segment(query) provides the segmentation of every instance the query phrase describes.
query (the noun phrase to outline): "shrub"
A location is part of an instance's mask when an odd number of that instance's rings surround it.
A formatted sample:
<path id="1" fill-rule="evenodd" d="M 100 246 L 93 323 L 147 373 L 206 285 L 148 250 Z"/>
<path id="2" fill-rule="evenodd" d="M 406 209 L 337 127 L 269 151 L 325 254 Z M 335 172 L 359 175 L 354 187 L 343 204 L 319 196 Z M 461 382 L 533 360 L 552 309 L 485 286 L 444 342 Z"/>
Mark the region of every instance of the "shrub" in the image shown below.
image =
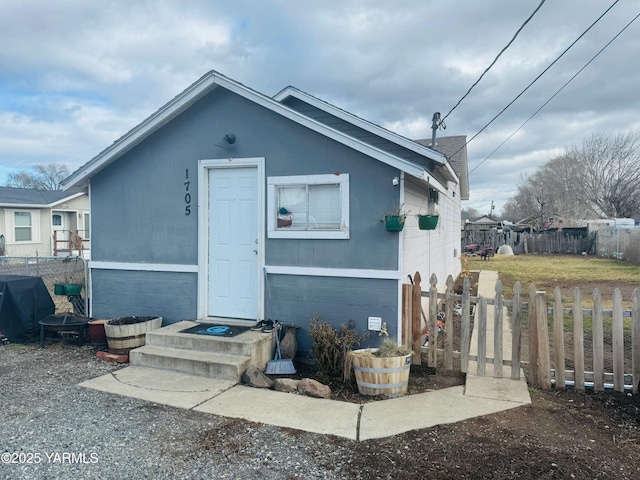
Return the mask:
<path id="1" fill-rule="evenodd" d="M 311 321 L 309 333 L 312 339 L 312 345 L 311 352 L 316 364 L 318 379 L 324 383 L 328 383 L 332 379 L 341 376 L 344 368 L 345 359 L 347 354 L 351 350 L 367 337 L 367 334 L 359 334 L 355 331 L 355 327 L 351 321 L 349 326 L 341 325 L 339 330 L 334 329 L 330 324 L 316 316 Z"/>

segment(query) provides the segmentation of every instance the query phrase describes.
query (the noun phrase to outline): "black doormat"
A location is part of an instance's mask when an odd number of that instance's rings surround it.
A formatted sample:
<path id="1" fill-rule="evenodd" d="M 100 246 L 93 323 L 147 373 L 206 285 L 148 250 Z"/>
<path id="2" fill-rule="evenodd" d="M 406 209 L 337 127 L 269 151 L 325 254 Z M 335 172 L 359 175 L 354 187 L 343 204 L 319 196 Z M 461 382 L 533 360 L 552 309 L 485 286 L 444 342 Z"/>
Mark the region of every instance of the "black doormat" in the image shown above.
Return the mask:
<path id="1" fill-rule="evenodd" d="M 232 337 L 247 331 L 250 327 L 231 325 L 203 324 L 200 324 L 181 331 L 179 333 L 186 333 L 222 337 Z"/>

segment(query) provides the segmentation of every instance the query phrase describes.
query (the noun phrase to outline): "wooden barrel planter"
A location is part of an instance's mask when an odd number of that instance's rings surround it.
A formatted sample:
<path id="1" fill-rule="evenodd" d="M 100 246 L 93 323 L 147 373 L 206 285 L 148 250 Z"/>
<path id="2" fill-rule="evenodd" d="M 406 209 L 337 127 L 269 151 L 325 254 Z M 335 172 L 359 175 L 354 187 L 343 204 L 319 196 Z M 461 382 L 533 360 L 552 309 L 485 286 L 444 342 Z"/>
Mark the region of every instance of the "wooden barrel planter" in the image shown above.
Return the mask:
<path id="1" fill-rule="evenodd" d="M 407 392 L 411 361 L 412 354 L 394 357 L 378 357 L 371 355 L 365 355 L 368 353 L 374 353 L 378 349 L 361 349 L 353 351 L 352 363 L 358 388 L 360 394 L 373 396 L 380 395 L 391 397 L 395 397 L 403 395 Z"/>
<path id="2" fill-rule="evenodd" d="M 145 345 L 146 332 L 160 328 L 162 324 L 162 317 L 142 316 L 132 316 L 130 317 L 121 317 L 109 320 L 104 325 L 107 342 L 111 353 L 120 354 L 128 354 L 130 350 Z"/>

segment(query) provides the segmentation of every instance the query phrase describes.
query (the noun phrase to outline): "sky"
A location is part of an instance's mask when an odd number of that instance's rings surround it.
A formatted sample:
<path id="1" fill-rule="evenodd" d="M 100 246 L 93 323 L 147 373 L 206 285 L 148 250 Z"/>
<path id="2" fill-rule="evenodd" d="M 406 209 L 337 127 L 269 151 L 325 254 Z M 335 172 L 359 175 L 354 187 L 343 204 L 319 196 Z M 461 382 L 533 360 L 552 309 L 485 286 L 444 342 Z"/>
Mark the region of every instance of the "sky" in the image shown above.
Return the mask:
<path id="1" fill-rule="evenodd" d="M 430 138 L 433 113 L 448 114 L 539 5 L 542 0 L 321 0 L 204 0 L 102 1 L 77 0 L 0 0 L 0 186 L 6 183 L 7 175 L 39 164 L 64 163 L 74 171 L 212 69 L 270 97 L 290 85 L 411 139 Z M 497 213 L 514 193 L 521 178 L 592 133 L 640 129 L 640 18 L 633 23 L 549 103 L 496 152 L 490 155 L 546 102 L 640 12 L 638 0 L 619 0 L 599 22 L 498 118 L 468 144 L 470 200 L 462 205 L 488 214 L 493 201 Z M 446 130 L 438 130 L 437 135 L 466 135 L 470 139 L 477 134 L 580 36 L 616 0 L 547 0 L 469 95 L 445 119 Z"/>

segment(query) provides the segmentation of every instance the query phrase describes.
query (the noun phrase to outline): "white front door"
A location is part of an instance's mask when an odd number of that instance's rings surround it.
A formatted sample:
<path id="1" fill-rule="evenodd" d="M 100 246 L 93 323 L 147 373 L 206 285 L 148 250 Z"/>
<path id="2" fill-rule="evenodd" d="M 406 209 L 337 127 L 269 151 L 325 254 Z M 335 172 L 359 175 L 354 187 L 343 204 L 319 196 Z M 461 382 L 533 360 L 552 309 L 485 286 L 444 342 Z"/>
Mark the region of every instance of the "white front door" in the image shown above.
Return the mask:
<path id="1" fill-rule="evenodd" d="M 57 211 L 52 211 L 52 231 L 57 232 L 57 239 L 65 241 L 69 239 L 69 223 L 68 221 L 67 212 Z M 58 247 L 63 248 L 68 248 L 66 244 Z"/>
<path id="2" fill-rule="evenodd" d="M 258 169 L 254 167 L 238 167 L 234 168 L 208 168 L 209 201 L 208 242 L 208 316 L 256 320 L 258 315 L 259 270 L 258 261 Z"/>

